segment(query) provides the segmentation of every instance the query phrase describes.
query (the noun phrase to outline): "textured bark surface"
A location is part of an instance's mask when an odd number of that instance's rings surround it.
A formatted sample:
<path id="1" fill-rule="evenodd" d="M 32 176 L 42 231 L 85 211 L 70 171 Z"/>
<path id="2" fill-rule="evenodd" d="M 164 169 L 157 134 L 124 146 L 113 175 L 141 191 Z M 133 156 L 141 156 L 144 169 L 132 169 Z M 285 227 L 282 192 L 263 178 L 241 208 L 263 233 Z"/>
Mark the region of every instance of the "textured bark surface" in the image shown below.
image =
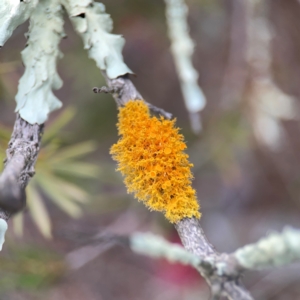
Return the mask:
<path id="1" fill-rule="evenodd" d="M 134 85 L 131 81 L 128 75 L 121 76 L 115 79 L 108 78 L 104 72 L 102 72 L 105 78 L 109 88 L 102 87 L 104 88 L 94 88 L 94 92 L 99 92 L 112 93 L 113 96 L 118 106 L 121 106 L 125 104 L 130 100 L 145 99 L 141 95 L 137 90 Z M 172 114 L 167 112 L 162 109 L 155 106 L 145 101 L 151 111 L 161 115 L 168 119 L 172 119 Z"/>
<path id="2" fill-rule="evenodd" d="M 8 220 L 11 214 L 18 212 L 25 206 L 26 200 L 25 188 L 35 173 L 34 166 L 39 152 L 41 139 L 44 125 L 40 125 L 36 124 L 32 125 L 25 121 L 17 114 L 13 132 L 6 152 L 5 167 L 0 177 L 0 218 Z"/>
<path id="3" fill-rule="evenodd" d="M 175 224 L 175 227 L 185 248 L 189 251 L 193 253 L 202 257 L 209 255 L 216 255 L 216 252 L 214 248 L 208 241 L 200 225 L 200 221 L 195 218 L 186 218 Z"/>
<path id="4" fill-rule="evenodd" d="M 224 295 L 230 299 L 242 300 L 251 300 L 252 298 L 246 289 L 244 289 L 240 281 L 241 274 L 238 263 L 232 255 L 218 253 L 215 249 L 209 242 L 204 233 L 199 220 L 195 218 L 186 218 L 174 225 L 179 235 L 183 245 L 187 250 L 200 257 L 205 261 L 199 265 L 198 270 L 206 280 L 210 286 L 213 295 L 213 299 L 218 299 Z"/>
<path id="5" fill-rule="evenodd" d="M 112 94 L 118 106 L 119 106 L 126 104 L 129 100 L 144 99 L 141 95 L 137 90 L 134 85 L 129 78 L 129 75 L 125 75 L 117 78 L 115 79 L 110 79 L 103 73 L 104 75 L 109 88 L 112 88 L 117 92 Z"/>

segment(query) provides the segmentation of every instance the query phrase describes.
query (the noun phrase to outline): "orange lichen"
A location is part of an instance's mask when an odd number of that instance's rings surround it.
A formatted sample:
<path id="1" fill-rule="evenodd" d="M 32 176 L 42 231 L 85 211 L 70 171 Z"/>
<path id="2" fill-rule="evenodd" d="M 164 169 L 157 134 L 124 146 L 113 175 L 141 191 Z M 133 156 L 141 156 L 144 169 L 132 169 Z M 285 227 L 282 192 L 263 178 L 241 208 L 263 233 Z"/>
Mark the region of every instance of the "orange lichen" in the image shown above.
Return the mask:
<path id="1" fill-rule="evenodd" d="M 117 143 L 111 147 L 111 153 L 114 160 L 118 161 L 118 170 L 124 175 L 127 188 L 129 193 L 134 193 L 135 197 L 146 204 L 150 209 L 164 212 L 167 219 L 172 223 L 177 222 L 186 217 L 195 217 L 200 218 L 199 207 L 196 197 L 195 191 L 191 186 L 192 174 L 190 170 L 192 166 L 188 160 L 188 155 L 183 152 L 186 147 L 183 136 L 178 133 L 179 129 L 174 127 L 175 120 L 166 120 L 162 118 L 151 117 L 147 105 L 141 100 L 129 101 L 124 107 L 120 108 L 118 128 L 121 137 Z"/>

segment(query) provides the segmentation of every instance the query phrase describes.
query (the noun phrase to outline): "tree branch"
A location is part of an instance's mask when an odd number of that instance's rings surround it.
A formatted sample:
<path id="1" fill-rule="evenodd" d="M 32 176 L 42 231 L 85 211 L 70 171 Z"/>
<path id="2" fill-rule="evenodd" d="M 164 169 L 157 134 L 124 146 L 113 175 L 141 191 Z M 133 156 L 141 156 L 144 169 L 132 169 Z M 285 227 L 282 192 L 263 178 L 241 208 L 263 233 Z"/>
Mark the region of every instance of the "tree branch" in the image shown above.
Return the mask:
<path id="1" fill-rule="evenodd" d="M 248 300 L 252 299 L 248 291 L 243 288 L 240 281 L 241 272 L 236 270 L 237 263 L 235 257 L 225 254 L 219 254 L 209 242 L 204 233 L 199 220 L 194 218 L 186 218 L 175 224 L 175 227 L 185 248 L 189 251 L 203 259 L 205 263 L 200 264 L 197 269 L 206 280 L 210 286 L 214 299 L 218 299 L 222 296 L 226 296 L 230 299 L 243 300 Z"/>
<path id="2" fill-rule="evenodd" d="M 209 243 L 201 227 L 199 220 L 195 218 L 186 218 L 175 224 L 175 227 L 185 248 L 190 252 L 196 255 L 201 261 L 197 269 L 206 280 L 211 287 L 212 292 L 215 297 L 226 296 L 230 299 L 237 300 L 248 300 L 252 299 L 248 292 L 243 288 L 240 282 L 240 273 L 235 272 L 233 277 L 233 273 L 227 274 L 228 270 L 235 269 L 230 267 L 233 263 L 235 265 L 237 264 L 234 258 L 226 254 L 221 254 L 217 253 L 213 246 Z M 119 106 L 123 105 L 133 99 L 143 99 L 130 80 L 128 75 L 121 76 L 115 79 L 111 79 L 106 76 L 105 72 L 102 72 L 105 78 L 109 88 L 104 91 L 112 91 L 112 94 Z M 226 272 L 222 269 L 216 267 L 216 265 L 223 267 L 223 261 L 230 261 L 230 264 L 225 264 Z M 167 114 L 164 111 L 156 108 L 163 115 Z"/>
<path id="3" fill-rule="evenodd" d="M 194 67 L 192 61 L 192 57 L 194 50 L 194 43 L 189 34 L 189 26 L 187 21 L 188 7 L 184 0 L 165 0 L 166 8 L 166 18 L 168 29 L 168 33 L 171 43 L 171 51 L 180 82 L 181 89 L 186 107 L 189 113 L 192 130 L 198 135 L 202 129 L 201 119 L 199 113 L 206 106 L 206 98 L 202 90 L 198 84 L 198 72 Z"/>
<path id="4" fill-rule="evenodd" d="M 12 214 L 21 210 L 25 205 L 26 200 L 25 189 L 29 181 L 33 176 L 35 174 L 34 167 L 40 147 L 41 138 L 43 131 L 43 124 L 41 125 L 36 124 L 32 125 L 23 119 L 17 114 L 13 132 L 6 152 L 7 156 L 5 162 L 5 168 L 0 177 L 0 219 L 8 220 Z"/>
<path id="5" fill-rule="evenodd" d="M 186 218 L 175 224 L 175 227 L 185 248 L 189 251 L 199 256 L 203 257 L 209 255 L 216 255 L 216 252 L 214 248 L 208 241 L 200 225 L 200 221 L 195 218 Z"/>
<path id="6" fill-rule="evenodd" d="M 25 205 L 26 199 L 25 188 L 31 177 L 35 174 L 34 167 L 38 155 L 44 124 L 50 112 L 60 107 L 62 103 L 52 94 L 52 89 L 58 88 L 63 84 L 56 71 L 56 61 L 61 55 L 58 46 L 61 39 L 64 35 L 63 28 L 63 16 L 62 7 L 58 0 L 47 0 L 39 2 L 35 0 L 15 4 L 20 10 L 16 17 L 22 12 L 24 18 L 21 18 L 22 22 L 30 15 L 30 22 L 27 45 L 22 52 L 23 62 L 26 68 L 24 73 L 19 82 L 18 91 L 16 96 L 17 106 L 16 110 L 17 117 L 11 139 L 8 146 L 7 155 L 5 162 L 5 168 L 0 178 L 0 218 L 8 220 L 12 214 L 21 210 Z"/>
<path id="7" fill-rule="evenodd" d="M 226 254 L 219 254 L 208 241 L 201 227 L 199 220 L 195 218 L 186 218 L 175 224 L 175 227 L 178 232 L 185 249 L 196 256 L 200 261 L 197 269 L 207 281 L 211 288 L 215 300 L 222 296 L 226 296 L 230 299 L 237 300 L 251 300 L 252 298 L 246 289 L 244 289 L 240 281 L 241 272 L 237 272 L 236 267 L 237 263 L 235 258 Z M 109 79 L 103 72 L 109 88 L 104 91 L 111 91 L 118 105 L 123 105 L 131 99 L 143 99 L 127 75 L 121 76 L 115 79 Z"/>
<path id="8" fill-rule="evenodd" d="M 280 233 L 275 232 L 253 244 L 249 245 L 237 250 L 232 254 L 237 260 L 241 269 L 248 270 L 261 269 L 281 266 L 300 260 L 300 230 L 294 229 L 290 227 L 287 227 Z"/>
<path id="9" fill-rule="evenodd" d="M 130 100 L 143 99 L 141 95 L 130 80 L 128 74 L 132 73 L 124 63 L 121 53 L 123 45 L 122 39 L 118 36 L 111 34 L 112 26 L 104 26 L 110 19 L 105 12 L 104 6 L 98 3 L 98 9 L 95 9 L 95 3 L 91 0 L 83 4 L 79 1 L 61 0 L 65 7 L 76 30 L 82 38 L 91 58 L 95 60 L 98 66 L 101 70 L 106 80 L 108 87 L 98 89 L 94 88 L 95 92 L 113 93 L 112 94 L 118 106 L 122 106 Z M 178 248 L 174 249 L 175 253 L 183 255 L 181 258 L 186 261 L 196 265 L 197 270 L 201 273 L 211 287 L 213 299 L 219 299 L 223 296 L 233 300 L 251 300 L 252 298 L 246 289 L 242 286 L 240 278 L 241 277 L 243 268 L 235 255 L 219 254 L 208 241 L 201 227 L 199 220 L 192 218 L 187 218 L 182 220 L 175 225 L 184 246 L 189 253 L 188 254 Z M 148 104 L 151 109 L 169 118 L 172 116 L 160 109 Z M 112 55 L 111 51 L 105 52 L 105 49 L 114 49 L 115 58 L 107 60 L 107 56 Z M 112 64 L 112 61 L 119 62 L 119 68 Z M 159 254 L 166 254 L 166 251 Z"/>
<path id="10" fill-rule="evenodd" d="M 122 106 L 126 104 L 129 100 L 133 100 L 144 99 L 141 95 L 137 90 L 134 85 L 131 81 L 128 74 L 119 77 L 115 79 L 111 79 L 107 76 L 105 72 L 101 72 L 105 78 L 109 88 L 93 88 L 94 92 L 106 92 L 104 93 L 111 92 L 118 106 Z M 168 119 L 172 119 L 172 114 L 147 102 L 144 100 L 148 106 L 150 110 L 163 116 Z"/>
<path id="11" fill-rule="evenodd" d="M 102 73 L 106 81 L 109 88 L 113 91 L 116 91 L 112 93 L 112 94 L 118 106 L 122 106 L 126 104 L 129 100 L 134 100 L 143 99 L 143 98 L 140 93 L 139 93 L 130 79 L 128 74 L 118 77 L 114 79 L 110 79 L 106 74 L 106 72 L 102 71 Z"/>
<path id="12" fill-rule="evenodd" d="M 285 265 L 300 260 L 300 230 L 287 227 L 280 233 L 275 232 L 263 238 L 256 243 L 244 246 L 231 254 L 218 254 L 207 240 L 201 228 L 198 220 L 194 219 L 186 219 L 175 226 L 177 229 L 185 247 L 185 249 L 179 245 L 170 243 L 161 237 L 152 234 L 142 233 L 134 233 L 129 238 L 129 244 L 131 249 L 137 253 L 149 256 L 155 258 L 164 258 L 171 262 L 177 262 L 191 266 L 197 269 L 207 280 L 211 287 L 213 299 L 218 299 L 222 296 L 226 296 L 230 299 L 252 299 L 248 292 L 241 284 L 240 279 L 242 272 L 246 270 L 263 269 Z"/>

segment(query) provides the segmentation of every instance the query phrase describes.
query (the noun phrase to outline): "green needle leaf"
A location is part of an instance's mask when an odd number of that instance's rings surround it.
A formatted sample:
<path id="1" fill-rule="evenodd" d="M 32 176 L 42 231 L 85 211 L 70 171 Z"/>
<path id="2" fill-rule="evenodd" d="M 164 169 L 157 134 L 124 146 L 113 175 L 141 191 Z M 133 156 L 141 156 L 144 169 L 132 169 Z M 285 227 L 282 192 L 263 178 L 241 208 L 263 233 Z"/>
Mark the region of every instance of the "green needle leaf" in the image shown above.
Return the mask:
<path id="1" fill-rule="evenodd" d="M 29 208 L 30 213 L 34 221 L 41 233 L 42 233 L 44 237 L 48 238 L 48 239 L 52 237 L 51 232 L 51 222 L 46 208 L 41 197 L 33 185 L 32 184 L 27 187 L 27 204 Z"/>

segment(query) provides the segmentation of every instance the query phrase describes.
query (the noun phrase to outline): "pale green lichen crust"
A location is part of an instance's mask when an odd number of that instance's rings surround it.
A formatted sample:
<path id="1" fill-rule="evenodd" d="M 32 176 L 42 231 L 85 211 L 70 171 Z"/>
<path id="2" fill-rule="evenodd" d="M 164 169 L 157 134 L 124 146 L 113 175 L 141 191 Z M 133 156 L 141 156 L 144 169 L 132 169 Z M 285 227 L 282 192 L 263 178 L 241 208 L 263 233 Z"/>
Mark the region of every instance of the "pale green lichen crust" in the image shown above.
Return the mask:
<path id="1" fill-rule="evenodd" d="M 1 0 L 0 3 L 0 47 L 2 47 L 12 34 L 14 30 L 28 19 L 36 6 L 39 0 L 28 0 L 24 1 L 14 0 Z"/>
<path id="2" fill-rule="evenodd" d="M 58 0 L 40 0 L 30 19 L 30 23 L 27 46 L 22 52 L 22 56 L 25 67 L 25 72 L 19 82 L 18 92 L 16 96 L 17 105 L 16 112 L 19 112 L 22 118 L 31 124 L 37 123 L 42 125 L 47 119 L 49 113 L 61 107 L 61 103 L 53 93 L 52 89 L 59 89 L 62 85 L 62 81 L 57 73 L 56 66 L 57 59 L 61 57 L 62 55 L 58 47 L 61 38 L 65 36 L 63 29 L 63 10 Z"/>
<path id="3" fill-rule="evenodd" d="M 166 6 L 166 13 L 169 36 L 171 41 L 171 49 L 180 80 L 181 87 L 186 105 L 187 108 L 190 113 L 197 113 L 205 107 L 206 103 L 206 98 L 197 82 L 198 78 L 198 74 L 192 63 L 192 55 L 194 51 L 194 43 L 189 34 L 189 28 L 187 18 L 188 8 L 184 0 L 165 0 Z"/>
<path id="4" fill-rule="evenodd" d="M 292 229 L 294 228 L 287 227 L 280 233 L 275 232 L 264 238 L 254 244 L 248 245 L 236 251 L 234 254 L 240 265 L 245 268 L 250 269 L 259 269 L 278 266 L 285 265 L 292 262 L 300 259 L 300 230 Z"/>
<path id="5" fill-rule="evenodd" d="M 155 258 L 164 258 L 173 263 L 177 262 L 186 265 L 190 265 L 197 268 L 201 262 L 201 258 L 189 252 L 179 245 L 170 243 L 161 237 L 148 233 L 134 233 L 130 238 L 130 245 L 131 249 L 137 253 L 149 256 Z"/>
<path id="6" fill-rule="evenodd" d="M 98 3 L 91 0 L 62 0 L 63 5 L 65 6 L 76 31 L 81 35 L 84 44 L 84 48 L 88 50 L 89 57 L 95 60 L 98 67 L 105 72 L 110 79 L 113 79 L 132 72 L 123 61 L 122 51 L 125 41 L 122 36 L 111 33 L 113 26 L 111 17 L 105 11 L 105 7 L 102 3 Z"/>

